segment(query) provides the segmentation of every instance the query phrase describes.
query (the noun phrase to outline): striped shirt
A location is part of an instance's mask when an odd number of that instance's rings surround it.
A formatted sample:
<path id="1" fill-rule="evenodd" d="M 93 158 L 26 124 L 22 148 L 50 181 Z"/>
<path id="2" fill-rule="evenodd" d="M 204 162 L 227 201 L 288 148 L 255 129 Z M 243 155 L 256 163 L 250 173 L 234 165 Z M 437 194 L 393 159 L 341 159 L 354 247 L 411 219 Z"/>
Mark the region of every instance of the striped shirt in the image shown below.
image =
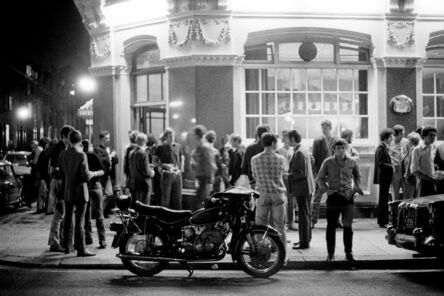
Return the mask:
<path id="1" fill-rule="evenodd" d="M 287 192 L 282 178 L 284 173 L 286 172 L 285 167 L 285 157 L 274 152 L 265 150 L 264 152 L 258 154 L 251 159 L 251 165 L 253 177 L 256 181 L 256 188 L 259 192 L 272 193 L 280 193 Z"/>

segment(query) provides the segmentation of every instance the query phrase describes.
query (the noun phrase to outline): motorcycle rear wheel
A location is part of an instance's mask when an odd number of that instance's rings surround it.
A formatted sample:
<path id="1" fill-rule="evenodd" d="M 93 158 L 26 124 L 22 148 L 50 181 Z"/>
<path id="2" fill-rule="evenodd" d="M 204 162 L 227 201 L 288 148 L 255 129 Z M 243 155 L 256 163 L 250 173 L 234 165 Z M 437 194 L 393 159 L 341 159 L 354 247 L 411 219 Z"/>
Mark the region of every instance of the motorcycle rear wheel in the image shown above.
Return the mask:
<path id="1" fill-rule="evenodd" d="M 272 276 L 281 269 L 284 264 L 286 252 L 285 247 L 279 237 L 272 235 L 261 229 L 257 229 L 250 232 L 254 244 L 257 251 L 253 253 L 250 248 L 246 235 L 242 236 L 239 240 L 235 252 L 236 252 L 238 265 L 249 275 L 260 278 L 266 278 Z"/>
<path id="2" fill-rule="evenodd" d="M 164 245 L 167 241 L 167 237 L 162 235 L 142 234 L 130 234 L 125 237 L 121 242 L 119 248 L 120 254 L 125 255 L 143 255 L 143 253 L 146 249 L 146 236 L 151 236 L 149 240 L 150 240 L 157 246 Z M 141 261 L 121 258 L 123 265 L 130 271 L 135 274 L 139 276 L 146 277 L 150 277 L 160 272 L 164 269 L 168 267 L 169 263 L 168 261 Z"/>

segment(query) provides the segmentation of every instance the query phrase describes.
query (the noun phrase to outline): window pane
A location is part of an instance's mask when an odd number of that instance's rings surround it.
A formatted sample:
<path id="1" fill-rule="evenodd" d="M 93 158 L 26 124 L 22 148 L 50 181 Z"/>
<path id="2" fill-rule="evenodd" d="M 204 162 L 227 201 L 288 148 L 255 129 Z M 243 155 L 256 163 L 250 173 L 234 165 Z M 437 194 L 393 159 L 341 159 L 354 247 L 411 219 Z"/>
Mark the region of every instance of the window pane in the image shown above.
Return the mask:
<path id="1" fill-rule="evenodd" d="M 256 128 L 259 124 L 259 118 L 257 117 L 253 118 L 246 118 L 246 132 L 247 138 L 255 138 L 255 134 Z"/>
<path id="2" fill-rule="evenodd" d="M 257 69 L 246 69 L 245 73 L 246 85 L 246 90 L 259 90 L 259 70 Z"/>
<path id="3" fill-rule="evenodd" d="M 368 117 L 364 117 L 360 119 L 360 125 L 356 126 L 355 138 L 366 139 L 368 139 L 368 134 L 369 128 Z"/>
<path id="4" fill-rule="evenodd" d="M 161 101 L 162 99 L 162 74 L 158 73 L 160 74 L 151 74 L 147 77 L 149 77 L 149 101 Z"/>
<path id="5" fill-rule="evenodd" d="M 429 73 L 423 72 L 423 78 L 422 80 L 423 86 L 422 86 L 424 95 L 425 94 L 433 94 L 434 92 L 434 80 L 433 82 L 434 77 L 434 73 Z"/>
<path id="6" fill-rule="evenodd" d="M 359 95 L 355 95 L 355 114 L 358 115 L 368 115 L 368 95 L 366 94 L 357 94 Z"/>
<path id="7" fill-rule="evenodd" d="M 353 94 L 351 93 L 340 93 L 339 96 L 339 114 L 348 115 L 352 115 L 353 113 Z"/>
<path id="8" fill-rule="evenodd" d="M 340 69 L 339 71 L 338 69 L 339 85 L 339 90 L 342 91 L 352 91 L 353 89 L 353 70 L 346 70 Z"/>
<path id="9" fill-rule="evenodd" d="M 321 91 L 321 70 L 319 69 L 309 69 L 307 70 L 308 80 L 308 90 L 311 91 Z"/>
<path id="10" fill-rule="evenodd" d="M 293 95 L 293 114 L 306 114 L 306 96 L 305 94 L 295 93 Z"/>
<path id="11" fill-rule="evenodd" d="M 136 102 L 143 102 L 147 101 L 148 97 L 148 88 L 147 75 L 140 75 L 136 77 Z"/>
<path id="12" fill-rule="evenodd" d="M 262 97 L 262 114 L 275 114 L 275 95 L 273 94 L 263 94 Z"/>
<path id="13" fill-rule="evenodd" d="M 246 114 L 259 114 L 259 94 L 251 94 L 247 93 L 246 96 Z"/>
<path id="14" fill-rule="evenodd" d="M 440 141 L 444 140 L 444 119 L 437 119 L 437 127 L 436 125 L 437 131 L 437 140 L 441 140 Z"/>
<path id="15" fill-rule="evenodd" d="M 277 118 L 278 120 L 278 131 L 276 131 L 280 134 L 282 134 L 282 130 L 291 130 L 292 128 L 292 123 L 291 116 L 282 116 Z"/>
<path id="16" fill-rule="evenodd" d="M 275 90 L 275 72 L 277 72 L 273 69 L 265 69 L 261 71 L 262 78 L 261 76 L 262 87 L 261 85 L 262 90 Z"/>
<path id="17" fill-rule="evenodd" d="M 289 91 L 291 90 L 290 83 L 291 83 L 290 76 L 290 69 L 278 69 L 276 70 L 277 84 L 277 89 L 282 91 L 283 90 Z"/>
<path id="18" fill-rule="evenodd" d="M 423 116 L 426 117 L 435 117 L 434 102 L 434 96 L 423 96 Z"/>
<path id="19" fill-rule="evenodd" d="M 306 73 L 305 69 L 292 69 L 291 71 L 293 83 L 293 90 L 296 91 L 306 91 Z"/>
<path id="20" fill-rule="evenodd" d="M 282 114 L 291 113 L 290 96 L 290 94 L 278 94 L 278 114 Z"/>
<path id="21" fill-rule="evenodd" d="M 271 132 L 276 133 L 277 131 L 276 126 L 276 122 L 275 117 L 262 117 L 262 124 L 268 124 L 270 126 Z"/>
<path id="22" fill-rule="evenodd" d="M 262 44 L 262 45 L 252 48 L 245 49 L 245 60 L 257 60 L 272 61 L 273 59 L 273 55 L 272 46 L 267 46 L 267 44 Z"/>
<path id="23" fill-rule="evenodd" d="M 355 126 L 360 124 L 359 123 L 360 118 L 356 117 L 348 117 L 344 116 L 339 118 L 339 133 L 342 133 L 344 130 L 349 129 L 351 130 L 356 134 Z M 355 122 L 356 120 L 356 125 L 354 124 Z"/>
<path id="24" fill-rule="evenodd" d="M 363 92 L 368 90 L 368 83 L 367 79 L 368 75 L 368 71 L 366 70 L 359 70 L 358 73 L 358 78 L 359 84 L 358 91 Z"/>
<path id="25" fill-rule="evenodd" d="M 279 44 L 279 60 L 282 61 L 304 61 L 300 58 L 299 53 L 299 48 L 301 44 L 302 43 L 283 43 Z"/>
<path id="26" fill-rule="evenodd" d="M 335 137 L 339 136 L 338 135 L 338 122 L 336 117 L 327 116 L 321 117 L 318 116 L 314 117 L 309 117 L 308 120 L 308 137 L 311 138 L 315 138 L 321 135 L 321 126 L 320 124 L 322 120 L 327 119 L 331 121 L 332 123 L 332 135 Z"/>
<path id="27" fill-rule="evenodd" d="M 444 94 L 444 73 L 436 73 L 436 93 L 439 94 Z"/>
<path id="28" fill-rule="evenodd" d="M 436 101 L 437 115 L 435 116 L 440 117 L 444 117 L 444 96 L 437 96 L 436 99 L 437 103 Z"/>
<path id="29" fill-rule="evenodd" d="M 317 50 L 317 55 L 314 61 L 326 61 L 333 62 L 334 60 L 334 48 L 333 44 L 325 43 L 315 43 Z"/>
<path id="30" fill-rule="evenodd" d="M 302 138 L 306 138 L 307 136 L 306 128 L 307 126 L 307 121 L 306 117 L 293 117 L 293 128 L 297 130 L 300 133 Z"/>
<path id="31" fill-rule="evenodd" d="M 159 49 L 153 49 L 144 52 L 137 56 L 135 60 L 136 68 L 137 69 L 141 69 L 160 65 L 160 54 Z"/>
<path id="32" fill-rule="evenodd" d="M 336 93 L 325 93 L 324 96 L 324 114 L 337 114 L 338 110 L 337 95 Z"/>
<path id="33" fill-rule="evenodd" d="M 322 109 L 321 102 L 321 94 L 310 94 L 309 92 L 308 97 L 308 113 L 311 114 L 321 114 L 321 107 Z"/>
<path id="34" fill-rule="evenodd" d="M 336 69 L 324 69 L 323 72 L 323 87 L 324 91 L 335 91 L 337 90 Z"/>
<path id="35" fill-rule="evenodd" d="M 368 118 L 366 117 L 361 118 L 359 117 L 340 117 L 339 122 L 339 127 L 340 133 L 346 129 L 349 129 L 353 131 L 353 137 L 356 139 L 367 139 L 368 137 Z"/>
<path id="36" fill-rule="evenodd" d="M 435 119 L 424 119 L 423 121 L 423 125 L 426 126 L 428 125 L 436 127 Z"/>

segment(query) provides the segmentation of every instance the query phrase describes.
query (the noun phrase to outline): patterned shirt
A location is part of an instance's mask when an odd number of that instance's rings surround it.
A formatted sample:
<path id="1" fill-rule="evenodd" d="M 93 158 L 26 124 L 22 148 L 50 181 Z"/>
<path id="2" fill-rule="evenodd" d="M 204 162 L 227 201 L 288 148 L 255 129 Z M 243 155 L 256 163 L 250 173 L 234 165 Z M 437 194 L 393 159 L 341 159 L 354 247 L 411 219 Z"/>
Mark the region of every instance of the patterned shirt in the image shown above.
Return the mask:
<path id="1" fill-rule="evenodd" d="M 283 175 L 286 171 L 285 170 L 285 157 L 274 152 L 265 150 L 265 151 L 254 156 L 251 160 L 251 166 L 253 178 L 256 180 L 256 188 L 259 192 L 272 193 L 282 193 L 286 191 L 285 186 L 283 182 Z"/>

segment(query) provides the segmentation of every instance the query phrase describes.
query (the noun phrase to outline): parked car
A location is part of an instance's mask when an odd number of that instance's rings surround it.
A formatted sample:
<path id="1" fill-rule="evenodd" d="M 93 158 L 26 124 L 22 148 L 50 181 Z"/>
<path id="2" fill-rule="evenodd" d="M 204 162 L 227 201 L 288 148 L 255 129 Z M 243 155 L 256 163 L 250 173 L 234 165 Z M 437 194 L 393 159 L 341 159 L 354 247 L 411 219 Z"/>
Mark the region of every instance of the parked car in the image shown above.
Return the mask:
<path id="1" fill-rule="evenodd" d="M 3 160 L 8 161 L 14 166 L 14 170 L 16 174 L 16 175 L 20 176 L 25 175 L 29 175 L 31 171 L 31 168 L 29 164 L 29 160 L 28 158 L 31 153 L 32 152 L 26 151 L 8 151 L 4 157 Z"/>
<path id="2" fill-rule="evenodd" d="M 18 209 L 22 204 L 22 184 L 15 174 L 13 166 L 11 163 L 4 161 L 0 161 L 0 208 L 4 208 L 9 206 L 13 206 Z"/>
<path id="3" fill-rule="evenodd" d="M 436 256 L 442 258 L 444 257 L 444 195 L 440 194 L 412 199 L 394 201 L 389 203 L 389 223 L 387 229 L 387 239 L 389 244 L 393 244 L 399 247 L 416 251 L 422 254 Z"/>

